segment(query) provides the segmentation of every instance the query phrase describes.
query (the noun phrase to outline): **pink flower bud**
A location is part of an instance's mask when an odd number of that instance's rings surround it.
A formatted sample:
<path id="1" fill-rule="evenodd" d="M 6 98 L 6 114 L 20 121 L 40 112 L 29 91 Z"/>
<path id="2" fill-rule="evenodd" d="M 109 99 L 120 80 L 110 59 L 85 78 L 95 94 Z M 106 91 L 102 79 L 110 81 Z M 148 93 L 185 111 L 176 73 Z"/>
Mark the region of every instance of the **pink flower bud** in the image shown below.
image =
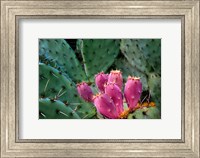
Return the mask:
<path id="1" fill-rule="evenodd" d="M 103 86 L 107 83 L 108 79 L 108 74 L 103 74 L 105 73 L 102 72 L 98 73 L 95 77 L 95 82 L 98 88 L 101 92 L 104 92 L 105 87 Z"/>
<path id="2" fill-rule="evenodd" d="M 90 87 L 86 82 L 82 82 L 82 83 L 77 84 L 77 90 L 79 94 L 85 101 L 92 102 L 93 97 L 93 93 L 91 88 Z"/>
<path id="3" fill-rule="evenodd" d="M 127 103 L 130 110 L 133 110 L 136 106 L 140 98 L 142 91 L 142 84 L 140 80 L 140 78 L 132 77 L 128 77 L 128 79 L 125 85 L 124 91 L 124 95 Z"/>
<path id="4" fill-rule="evenodd" d="M 105 92 L 113 101 L 116 108 L 116 110 L 119 115 L 124 111 L 123 104 L 123 96 L 120 88 L 114 83 L 108 83 L 105 87 Z"/>
<path id="5" fill-rule="evenodd" d="M 117 84 L 117 87 L 118 85 L 121 90 L 123 86 L 123 79 L 121 71 L 117 70 L 113 70 L 115 71 L 111 71 L 108 77 L 108 83 L 111 83 L 112 82 Z"/>
<path id="6" fill-rule="evenodd" d="M 115 108 L 115 106 L 113 102 L 108 95 L 104 93 L 99 93 L 101 94 L 97 94 L 94 98 L 94 104 L 96 107 L 98 112 L 104 116 L 111 119 L 117 119 L 119 116 Z"/>

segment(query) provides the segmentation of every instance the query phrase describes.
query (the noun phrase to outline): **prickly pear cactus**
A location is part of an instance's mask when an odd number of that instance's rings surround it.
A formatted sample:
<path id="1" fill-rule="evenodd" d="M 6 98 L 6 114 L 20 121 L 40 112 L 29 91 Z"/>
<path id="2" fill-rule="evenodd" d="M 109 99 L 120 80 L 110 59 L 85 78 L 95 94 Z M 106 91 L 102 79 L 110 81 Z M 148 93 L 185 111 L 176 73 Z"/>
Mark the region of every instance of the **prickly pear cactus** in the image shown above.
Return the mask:
<path id="1" fill-rule="evenodd" d="M 121 45 L 120 47 L 122 52 L 132 66 L 139 71 L 146 73 L 148 73 L 151 68 L 148 64 L 148 63 L 145 58 L 143 53 L 141 51 L 138 44 L 137 40 L 127 39 L 122 39 L 121 41 Z"/>
<path id="2" fill-rule="evenodd" d="M 85 72 L 84 72 L 80 63 L 77 59 L 73 50 L 69 45 L 64 39 L 40 39 L 39 44 L 39 48 L 40 62 L 42 62 L 50 65 L 62 71 L 63 74 L 68 74 L 69 77 L 75 81 L 79 82 L 85 79 L 86 79 L 86 77 Z"/>
<path id="3" fill-rule="evenodd" d="M 82 118 L 89 118 L 95 115 L 96 111 L 93 105 L 87 102 L 85 102 L 79 97 L 77 93 L 76 86 L 72 81 L 64 76 L 61 72 L 54 68 L 48 65 L 41 63 L 39 65 L 39 97 L 42 98 L 49 98 L 53 100 L 59 100 L 68 106 L 77 111 L 78 115 Z"/>
<path id="4" fill-rule="evenodd" d="M 116 118 L 140 119 L 156 119 L 161 117 L 160 113 L 161 105 L 161 40 L 157 39 L 87 39 L 83 39 L 73 40 L 73 46 L 71 40 L 59 39 L 40 39 L 39 42 L 39 119 L 92 119 L 105 118 L 100 116 L 96 108 L 93 104 L 93 98 L 89 100 L 81 98 L 78 93 L 76 85 L 81 82 L 84 82 L 90 86 L 92 91 L 92 95 L 96 95 L 99 91 L 104 92 L 104 84 L 100 87 L 94 83 L 103 82 L 101 78 L 95 78 L 95 75 L 105 72 L 105 76 L 114 69 L 121 70 L 123 77 L 123 85 L 129 76 L 134 76 L 139 77 L 142 83 L 142 93 L 139 102 L 139 104 L 145 101 L 149 102 L 154 101 L 156 106 L 153 107 L 149 106 L 143 106 L 131 112 L 126 113 L 127 106 L 121 107 L 123 109 L 117 111 L 117 113 L 124 113 Z M 120 89 L 124 91 L 124 86 L 120 85 Z M 121 105 L 122 103 L 115 102 L 112 104 L 117 104 Z M 121 112 L 124 108 L 125 112 Z M 101 110 L 101 105 L 98 106 Z"/>
<path id="5" fill-rule="evenodd" d="M 139 39 L 138 41 L 137 39 L 137 44 L 140 50 L 143 54 L 145 58 L 148 62 L 148 63 L 151 67 L 154 73 L 161 74 L 161 66 L 157 66 L 160 65 L 161 65 L 161 44 L 160 39 Z"/>
<path id="6" fill-rule="evenodd" d="M 151 96 L 154 101 L 154 103 L 155 101 L 157 105 L 160 105 L 161 103 L 161 79 L 159 75 L 155 73 L 150 73 L 148 76 L 148 83 Z M 161 108 L 160 106 L 157 107 Z"/>
<path id="7" fill-rule="evenodd" d="M 144 108 L 138 109 L 134 112 L 128 115 L 128 119 L 159 119 L 160 117 L 160 112 L 158 108 L 154 107 L 148 107 L 150 108 L 145 107 Z"/>
<path id="8" fill-rule="evenodd" d="M 161 79 L 161 40 L 159 39 L 134 39 L 136 40 L 130 39 L 122 39 L 121 42 L 120 48 L 126 59 L 122 59 L 126 61 L 118 61 L 115 62 L 116 66 L 124 70 L 125 76 L 130 72 L 135 75 L 140 77 L 142 81 L 143 85 L 144 91 L 148 91 L 151 96 L 151 98 L 155 101 L 158 108 L 161 109 Z"/>
<path id="9" fill-rule="evenodd" d="M 63 73 L 54 68 L 48 65 L 41 63 L 39 63 L 39 85 L 40 83 L 39 89 L 39 93 L 41 98 L 49 97 L 50 98 L 58 98 L 63 101 L 67 100 L 65 101 L 71 102 L 75 100 L 76 101 L 78 100 L 78 96 L 74 95 L 76 94 L 75 83 L 74 83 L 63 75 L 61 74 Z"/>
<path id="10" fill-rule="evenodd" d="M 121 58 L 117 59 L 114 63 L 114 68 L 115 66 L 117 70 L 118 69 L 122 71 L 123 79 L 125 82 L 129 75 L 130 76 L 139 76 L 141 79 L 143 86 L 143 90 L 145 90 L 143 91 L 148 90 L 148 82 L 147 84 L 148 79 L 146 74 L 140 71 L 131 65 L 126 59 Z"/>
<path id="11" fill-rule="evenodd" d="M 43 99 L 40 99 L 39 102 L 39 118 L 42 119 L 79 119 L 81 118 L 71 107 L 67 106 L 62 102 L 58 100 L 54 100 L 47 98 Z"/>
<path id="12" fill-rule="evenodd" d="M 99 39 L 85 39 L 83 40 L 79 40 L 78 43 L 78 48 L 81 52 L 83 59 L 85 71 L 88 77 L 92 80 L 94 80 L 93 77 L 98 72 L 103 71 L 107 71 L 108 68 L 112 65 L 120 50 L 119 46 L 120 42 L 120 40 L 104 39 L 105 40 Z"/>
<path id="13" fill-rule="evenodd" d="M 159 39 L 140 39 L 136 40 L 128 39 L 123 39 L 121 42 L 121 48 L 122 52 L 125 56 L 131 65 L 138 69 L 140 71 L 148 74 L 150 72 L 155 72 L 159 74 L 161 74 L 161 65 L 160 67 L 161 61 L 161 40 Z"/>

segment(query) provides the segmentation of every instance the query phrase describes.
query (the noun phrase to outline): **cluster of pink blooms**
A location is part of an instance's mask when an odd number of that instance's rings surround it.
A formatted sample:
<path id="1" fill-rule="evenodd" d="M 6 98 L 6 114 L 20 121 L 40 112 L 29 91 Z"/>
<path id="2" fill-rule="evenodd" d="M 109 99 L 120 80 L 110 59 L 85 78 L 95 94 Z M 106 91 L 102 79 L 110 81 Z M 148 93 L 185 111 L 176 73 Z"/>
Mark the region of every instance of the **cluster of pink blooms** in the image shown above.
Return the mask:
<path id="1" fill-rule="evenodd" d="M 91 87 L 85 82 L 84 82 L 77 84 L 77 90 L 79 94 L 84 100 L 88 102 L 92 102 L 95 106 L 98 112 L 107 118 L 114 119 L 120 118 L 124 118 L 127 114 L 135 109 L 140 98 L 142 91 L 142 84 L 140 80 L 140 78 L 134 77 L 129 76 L 125 84 L 124 90 L 124 94 L 122 91 L 123 87 L 123 79 L 121 71 L 117 70 L 113 71 L 111 71 L 110 74 L 105 74 L 101 72 L 96 75 L 95 76 L 95 83 L 98 88 L 100 92 L 99 93 L 95 95 L 92 91 Z M 124 99 L 122 98 L 125 98 L 125 100 L 128 106 L 128 110 L 125 110 L 123 104 Z"/>

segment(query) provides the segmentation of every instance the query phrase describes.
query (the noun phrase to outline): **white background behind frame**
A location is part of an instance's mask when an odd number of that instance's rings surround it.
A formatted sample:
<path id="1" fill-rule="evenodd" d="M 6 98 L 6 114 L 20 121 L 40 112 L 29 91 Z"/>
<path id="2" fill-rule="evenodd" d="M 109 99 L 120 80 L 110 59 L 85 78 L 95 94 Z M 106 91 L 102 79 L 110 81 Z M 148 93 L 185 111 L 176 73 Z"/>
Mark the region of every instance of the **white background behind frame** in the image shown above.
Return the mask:
<path id="1" fill-rule="evenodd" d="M 181 139 L 181 20 L 175 19 L 108 19 L 52 19 L 20 19 L 19 24 L 19 82 L 20 97 L 19 102 L 19 139 Z M 161 115 L 162 119 L 148 120 L 88 120 L 39 120 L 38 116 L 38 38 L 72 38 L 76 39 L 81 38 L 137 38 L 162 38 L 161 51 Z"/>

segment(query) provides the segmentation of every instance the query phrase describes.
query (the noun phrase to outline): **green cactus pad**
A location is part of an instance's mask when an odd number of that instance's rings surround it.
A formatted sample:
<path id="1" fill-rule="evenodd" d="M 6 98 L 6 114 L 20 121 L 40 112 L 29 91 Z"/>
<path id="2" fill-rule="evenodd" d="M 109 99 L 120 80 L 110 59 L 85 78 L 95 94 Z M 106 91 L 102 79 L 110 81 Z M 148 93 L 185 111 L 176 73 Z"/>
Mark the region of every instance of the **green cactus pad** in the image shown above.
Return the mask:
<path id="1" fill-rule="evenodd" d="M 140 50 L 144 55 L 145 59 L 147 60 L 149 65 L 153 68 L 153 72 L 160 74 L 161 74 L 161 65 L 160 67 L 161 63 L 161 40 L 159 39 L 141 39 L 137 40 L 137 45 L 138 45 Z"/>
<path id="2" fill-rule="evenodd" d="M 81 54 L 82 49 L 82 45 L 83 41 L 84 40 L 78 39 L 76 43 L 76 52 Z"/>
<path id="3" fill-rule="evenodd" d="M 39 102 L 39 118 L 42 119 L 80 119 L 79 115 L 75 112 L 77 111 L 72 110 L 71 107 L 67 106 L 62 102 L 58 100 L 52 100 L 48 98 L 44 98 L 46 99 L 40 99 Z"/>
<path id="4" fill-rule="evenodd" d="M 74 81 L 79 82 L 87 78 L 86 77 L 86 76 L 79 61 L 76 57 L 76 55 L 72 48 L 69 45 L 64 39 L 40 39 L 39 42 L 39 48 L 40 62 L 42 62 L 50 65 L 60 70 L 64 73 L 68 74 L 70 78 L 72 78 Z"/>
<path id="5" fill-rule="evenodd" d="M 143 110 L 141 109 L 136 110 L 135 112 L 128 115 L 128 119 L 145 119 L 145 115 L 143 114 Z"/>
<path id="6" fill-rule="evenodd" d="M 128 117 L 128 119 L 160 119 L 160 112 L 158 108 L 156 107 L 143 107 L 143 108 L 135 110 L 134 112 L 129 114 Z"/>
<path id="7" fill-rule="evenodd" d="M 41 63 L 39 63 L 39 93 L 41 98 L 49 97 L 50 98 L 54 98 L 57 96 L 62 95 L 60 97 L 56 97 L 63 101 L 65 98 L 69 102 L 75 101 L 78 101 L 78 97 L 74 97 L 75 93 L 76 95 L 75 83 L 74 83 L 64 76 L 63 76 L 61 72 L 54 68 L 48 65 Z M 62 92 L 66 92 L 64 93 Z M 60 94 L 62 94 L 63 93 L 63 95 Z"/>
<path id="8" fill-rule="evenodd" d="M 107 39 L 101 40 L 103 39 L 94 39 L 96 40 L 90 39 L 86 39 L 82 40 L 79 40 L 78 45 L 79 43 L 78 49 L 81 50 L 82 55 L 85 68 L 86 75 L 92 80 L 93 80 L 93 76 L 99 72 L 104 71 L 104 72 L 111 66 L 118 54 L 120 49 L 119 50 L 119 46 L 120 40 L 115 40 Z"/>
<path id="9" fill-rule="evenodd" d="M 127 59 L 132 66 L 139 71 L 140 71 L 147 74 L 150 70 L 151 68 L 147 61 L 146 60 L 142 52 L 141 52 L 137 42 L 137 40 L 131 39 L 123 39 L 122 38 L 120 47 L 121 51 Z"/>
<path id="10" fill-rule="evenodd" d="M 160 119 L 160 110 L 156 107 L 149 107 L 146 113 L 146 115 L 147 115 L 149 119 Z"/>
<path id="11" fill-rule="evenodd" d="M 39 63 L 39 97 L 42 98 L 47 98 L 58 100 L 58 99 L 68 105 L 74 110 L 77 110 L 78 115 L 82 118 L 89 118 L 95 115 L 96 111 L 93 105 L 90 103 L 83 101 L 79 96 L 76 89 L 76 85 L 70 80 L 63 75 L 56 69 L 48 65 L 41 63 Z"/>
<path id="12" fill-rule="evenodd" d="M 114 64 L 116 68 L 117 69 L 121 70 L 123 77 L 124 84 L 127 80 L 128 76 L 133 76 L 142 78 L 141 79 L 142 84 L 143 88 L 143 91 L 148 89 L 147 79 L 146 74 L 143 73 L 139 71 L 128 62 L 127 59 L 123 58 L 119 58 L 121 59 L 117 59 L 114 63 Z"/>
<path id="13" fill-rule="evenodd" d="M 121 43 L 121 50 L 130 63 L 132 65 L 141 71 L 146 73 L 155 72 L 159 74 L 161 74 L 161 40 L 159 39 L 137 39 L 139 40 L 133 39 L 123 39 Z"/>
<path id="14" fill-rule="evenodd" d="M 150 73 L 148 76 L 148 80 L 149 90 L 152 98 L 152 102 L 153 101 L 155 102 L 157 107 L 160 108 L 161 102 L 161 78 L 158 74 L 154 73 Z"/>

